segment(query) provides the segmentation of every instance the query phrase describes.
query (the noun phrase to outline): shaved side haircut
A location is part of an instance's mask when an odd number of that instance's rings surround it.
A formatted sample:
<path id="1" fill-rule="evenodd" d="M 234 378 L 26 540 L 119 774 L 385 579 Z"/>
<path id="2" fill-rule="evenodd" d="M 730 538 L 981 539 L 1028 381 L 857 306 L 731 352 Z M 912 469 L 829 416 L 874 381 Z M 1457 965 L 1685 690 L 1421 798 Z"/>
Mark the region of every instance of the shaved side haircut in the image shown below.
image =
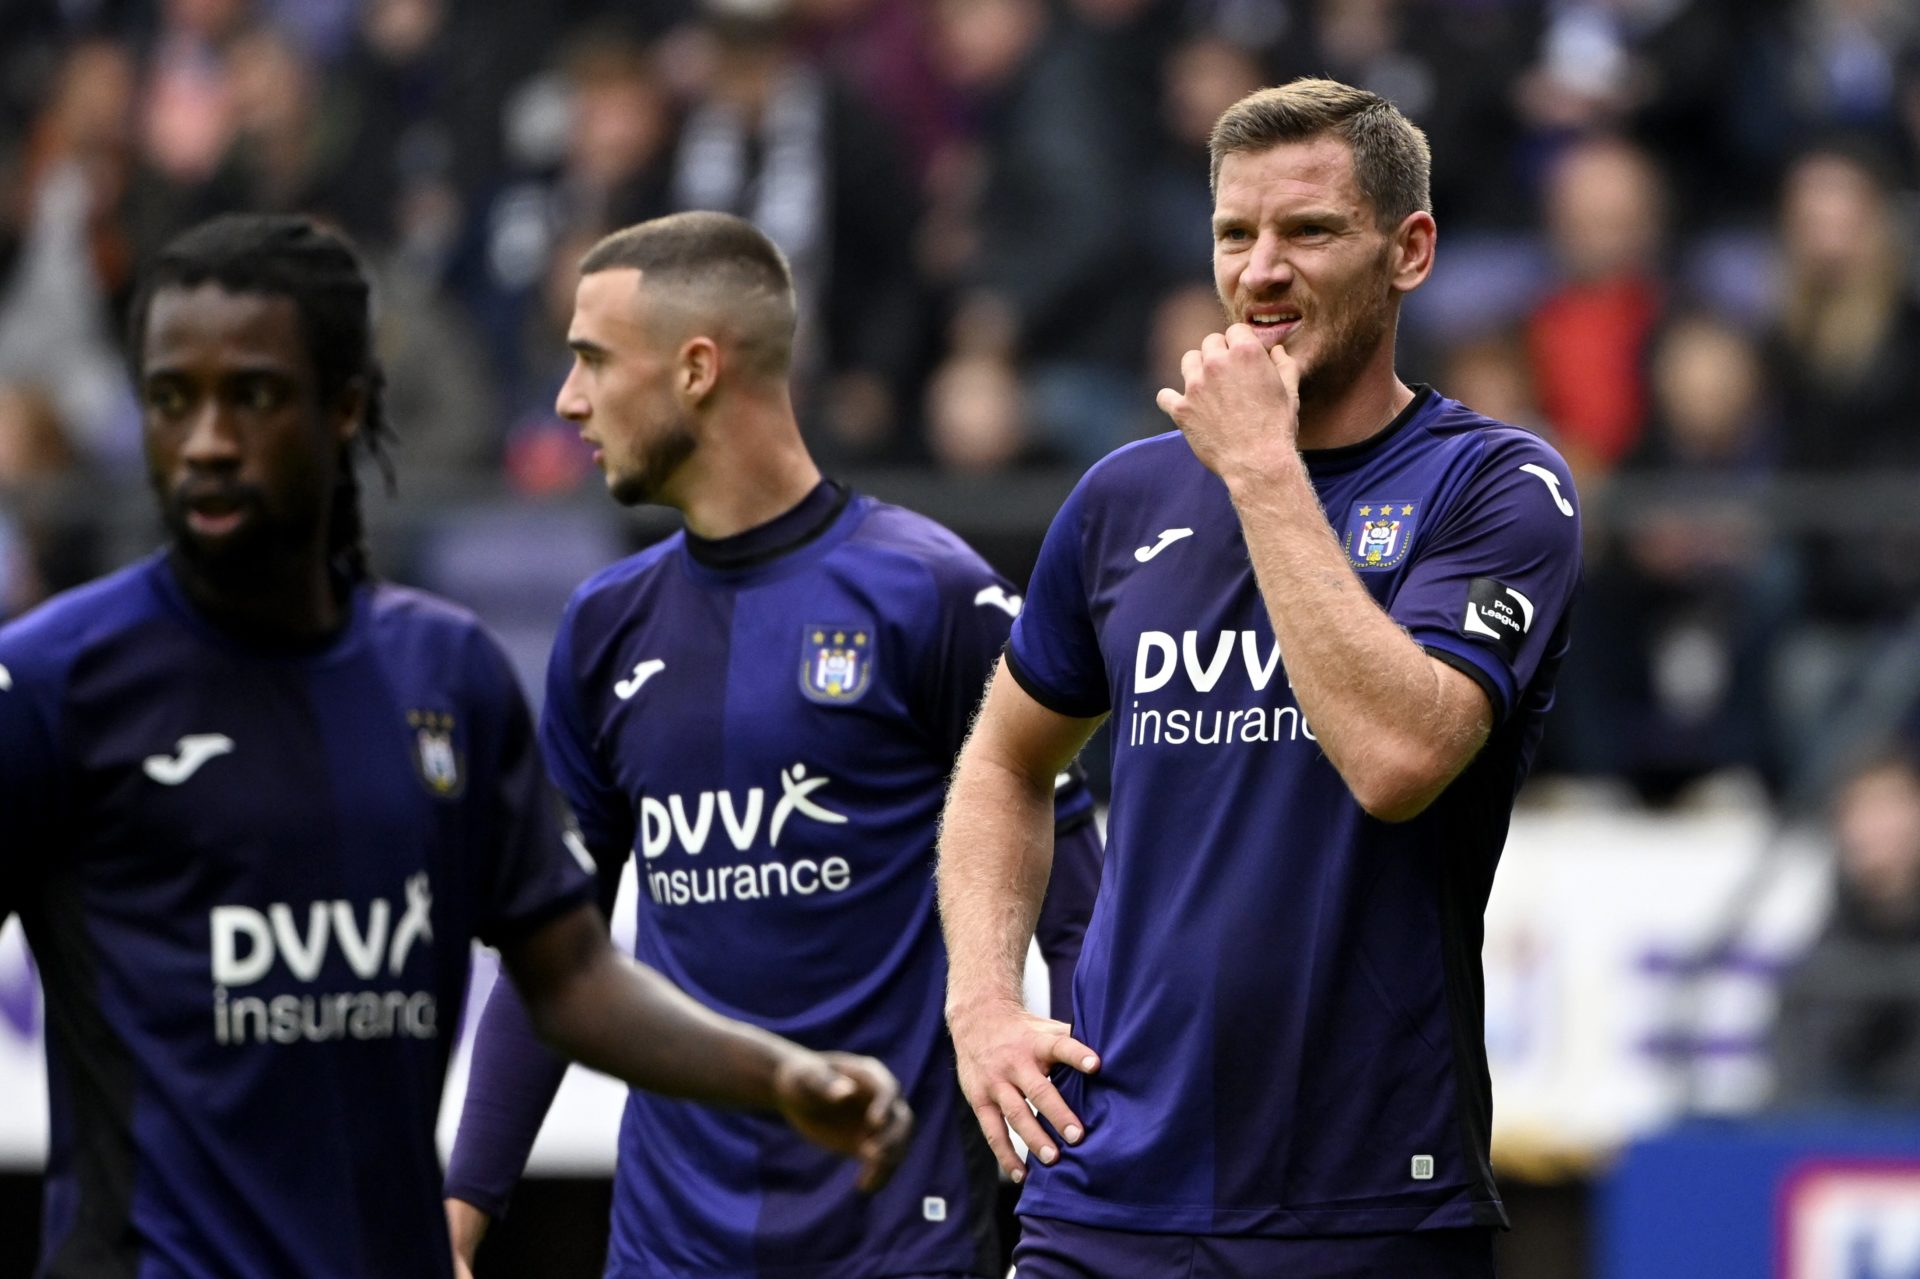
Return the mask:
<path id="1" fill-rule="evenodd" d="M 582 258 L 581 274 L 633 268 L 641 273 L 641 286 L 660 314 L 657 323 L 678 328 L 675 338 L 700 332 L 731 345 L 747 371 L 761 378 L 784 379 L 791 367 L 797 310 L 791 269 L 783 252 L 750 221 L 724 213 L 697 210 L 646 221 L 603 238 Z"/>

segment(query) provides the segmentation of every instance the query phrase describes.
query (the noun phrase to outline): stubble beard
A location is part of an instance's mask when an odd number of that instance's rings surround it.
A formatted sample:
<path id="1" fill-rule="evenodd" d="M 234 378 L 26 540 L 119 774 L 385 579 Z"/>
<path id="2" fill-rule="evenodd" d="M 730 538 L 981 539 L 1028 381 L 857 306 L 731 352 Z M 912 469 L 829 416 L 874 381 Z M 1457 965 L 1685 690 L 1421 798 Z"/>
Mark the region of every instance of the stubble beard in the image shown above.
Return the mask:
<path id="1" fill-rule="evenodd" d="M 1319 356 L 1300 378 L 1299 397 L 1303 411 L 1336 402 L 1350 389 L 1373 358 L 1390 331 L 1393 317 L 1383 280 L 1360 295 L 1365 301 L 1343 308 L 1330 317 L 1332 328 L 1326 333 Z"/>
<path id="2" fill-rule="evenodd" d="M 619 476 L 608 476 L 609 495 L 622 506 L 637 506 L 657 501 L 668 480 L 696 451 L 697 441 L 686 418 L 682 416 L 675 419 L 642 448 L 638 466 Z"/>
<path id="3" fill-rule="evenodd" d="M 249 514 L 246 522 L 225 537 L 210 541 L 194 532 L 189 521 L 187 501 L 179 491 L 154 481 L 162 522 L 175 558 L 200 579 L 228 591 L 255 589 L 263 580 L 283 574 L 288 564 L 308 549 L 324 519 L 324 504 L 310 511 L 275 510 L 256 487 L 239 485 L 236 494 Z"/>

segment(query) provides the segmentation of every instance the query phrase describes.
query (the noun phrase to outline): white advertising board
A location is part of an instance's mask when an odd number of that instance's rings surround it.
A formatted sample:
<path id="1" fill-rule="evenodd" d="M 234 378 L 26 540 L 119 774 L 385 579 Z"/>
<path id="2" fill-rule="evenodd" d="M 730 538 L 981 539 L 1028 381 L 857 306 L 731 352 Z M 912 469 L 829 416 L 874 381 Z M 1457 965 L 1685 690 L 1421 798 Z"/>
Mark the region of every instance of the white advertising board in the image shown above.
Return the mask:
<path id="1" fill-rule="evenodd" d="M 1517 815 L 1486 918 L 1487 1037 L 1495 1085 L 1495 1154 L 1509 1164 L 1582 1165 L 1689 1108 L 1737 1112 L 1763 1101 L 1768 1083 L 1764 1047 L 1778 971 L 1809 941 L 1828 907 L 1828 870 L 1819 845 L 1803 839 L 1782 845 L 1747 925 L 1715 966 L 1696 973 L 1690 962 L 1720 922 L 1771 837 L 1764 818 L 1731 814 L 1692 816 L 1527 812 Z M 16 923 L 0 932 L 0 1134 L 0 1166 L 39 1167 L 46 1151 L 45 1080 L 38 995 Z M 623 1087 L 577 1068 L 568 1076 L 534 1151 L 535 1172 L 602 1173 L 611 1167 Z M 443 1149 L 451 1141 L 466 1077 L 464 1032 L 451 1072 L 440 1128 Z M 477 955 L 468 1022 L 498 972 L 493 955 Z M 633 886 L 629 874 L 618 919 L 631 920 Z"/>

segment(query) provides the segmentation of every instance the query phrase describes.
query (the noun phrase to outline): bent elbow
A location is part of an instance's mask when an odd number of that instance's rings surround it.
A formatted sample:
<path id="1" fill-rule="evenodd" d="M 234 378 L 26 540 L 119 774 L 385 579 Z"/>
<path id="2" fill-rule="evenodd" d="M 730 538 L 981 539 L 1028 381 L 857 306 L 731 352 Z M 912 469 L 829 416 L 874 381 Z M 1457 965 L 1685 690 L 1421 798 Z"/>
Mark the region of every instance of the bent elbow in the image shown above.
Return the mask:
<path id="1" fill-rule="evenodd" d="M 1398 824 L 1409 821 L 1423 813 L 1438 795 L 1438 791 L 1383 790 L 1378 793 L 1361 794 L 1356 791 L 1356 798 L 1363 810 L 1370 816 L 1385 823 Z"/>
<path id="2" fill-rule="evenodd" d="M 540 1044 L 556 1053 L 571 1056 L 568 1050 L 568 1022 L 562 997 L 549 989 L 534 997 L 522 996 L 529 1027 Z"/>
<path id="3" fill-rule="evenodd" d="M 1378 761 L 1345 778 L 1358 805 L 1371 817 L 1384 822 L 1396 824 L 1412 820 L 1428 809 L 1450 783 L 1458 770 L 1444 762 L 1421 755 Z"/>

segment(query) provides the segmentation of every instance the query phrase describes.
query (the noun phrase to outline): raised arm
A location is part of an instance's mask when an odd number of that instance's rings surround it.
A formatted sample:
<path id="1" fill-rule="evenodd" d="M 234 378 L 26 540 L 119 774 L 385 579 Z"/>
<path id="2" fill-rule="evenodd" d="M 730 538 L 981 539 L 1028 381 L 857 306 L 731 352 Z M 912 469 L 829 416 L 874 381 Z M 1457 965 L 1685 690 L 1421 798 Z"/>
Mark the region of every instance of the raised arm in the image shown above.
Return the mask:
<path id="1" fill-rule="evenodd" d="M 1058 1159 L 1058 1148 L 1027 1107 L 1032 1103 L 1068 1144 L 1080 1140 L 1082 1128 L 1046 1075 L 1055 1062 L 1090 1073 L 1099 1066 L 1096 1053 L 1072 1037 L 1065 1021 L 1034 1016 L 1022 1006 L 1019 979 L 1048 881 L 1053 853 L 1053 782 L 1084 744 L 1100 720 L 1071 718 L 1049 710 L 1020 688 L 1002 662 L 992 681 L 978 721 L 959 758 L 943 819 L 938 868 L 939 900 L 950 965 L 947 1008 L 962 1087 L 999 1162 L 1017 1182 L 1026 1175 L 1006 1132 L 1009 1124 L 1044 1163 Z"/>
<path id="2" fill-rule="evenodd" d="M 1237 324 L 1209 338 L 1183 359 L 1184 392 L 1161 390 L 1158 404 L 1184 432 L 1197 457 L 1224 480 L 1243 528 L 1254 572 L 1302 714 L 1312 723 L 1317 740 L 1363 809 L 1384 821 L 1404 821 L 1424 811 L 1480 750 L 1493 724 L 1493 709 L 1484 690 L 1469 676 L 1425 652 L 1375 601 L 1350 567 L 1319 503 L 1297 446 L 1298 371 L 1283 346 L 1267 351 L 1249 327 Z"/>

